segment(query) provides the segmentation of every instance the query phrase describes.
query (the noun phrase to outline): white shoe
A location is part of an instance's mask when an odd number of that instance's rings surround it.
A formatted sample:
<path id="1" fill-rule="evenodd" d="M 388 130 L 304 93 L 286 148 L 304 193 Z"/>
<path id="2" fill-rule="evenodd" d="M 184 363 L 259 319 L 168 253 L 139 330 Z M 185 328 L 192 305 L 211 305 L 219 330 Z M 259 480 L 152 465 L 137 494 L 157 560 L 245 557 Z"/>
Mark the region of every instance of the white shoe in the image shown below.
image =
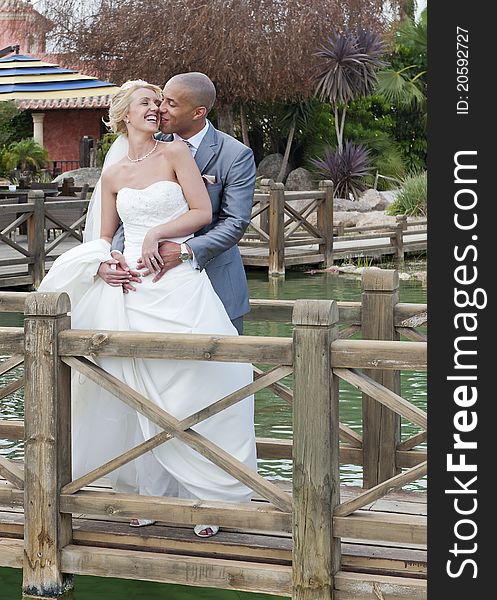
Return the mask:
<path id="1" fill-rule="evenodd" d="M 211 537 L 217 534 L 219 530 L 219 527 L 215 525 L 207 525 L 199 524 L 194 527 L 194 533 L 199 537 L 206 538 Z"/>

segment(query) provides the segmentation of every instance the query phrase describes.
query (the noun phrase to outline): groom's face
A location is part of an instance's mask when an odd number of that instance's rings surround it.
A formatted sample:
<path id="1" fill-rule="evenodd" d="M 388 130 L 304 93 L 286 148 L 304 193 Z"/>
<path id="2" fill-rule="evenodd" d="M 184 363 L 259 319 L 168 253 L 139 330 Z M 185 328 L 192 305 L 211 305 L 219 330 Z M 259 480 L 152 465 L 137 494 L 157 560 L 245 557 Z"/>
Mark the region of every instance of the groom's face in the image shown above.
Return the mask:
<path id="1" fill-rule="evenodd" d="M 194 106 L 188 89 L 180 84 L 167 82 L 163 90 L 164 98 L 160 106 L 160 116 L 161 114 L 160 128 L 163 133 L 168 134 L 176 133 L 181 136 L 186 138 L 195 128 L 197 123 L 196 114 L 196 107 Z"/>

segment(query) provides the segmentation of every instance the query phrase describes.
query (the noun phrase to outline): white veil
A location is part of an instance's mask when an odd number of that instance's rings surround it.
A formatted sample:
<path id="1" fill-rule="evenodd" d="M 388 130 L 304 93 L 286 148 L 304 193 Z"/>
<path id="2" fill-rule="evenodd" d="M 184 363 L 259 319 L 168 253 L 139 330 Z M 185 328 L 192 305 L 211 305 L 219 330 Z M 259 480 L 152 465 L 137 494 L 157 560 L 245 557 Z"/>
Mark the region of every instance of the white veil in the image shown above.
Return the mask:
<path id="1" fill-rule="evenodd" d="M 88 242 L 100 238 L 101 228 L 101 176 L 95 186 L 88 209 L 85 228 L 83 235 L 83 242 Z M 128 140 L 126 135 L 120 135 L 114 142 L 107 153 L 103 165 L 102 172 L 107 168 L 122 159 L 128 152 Z"/>

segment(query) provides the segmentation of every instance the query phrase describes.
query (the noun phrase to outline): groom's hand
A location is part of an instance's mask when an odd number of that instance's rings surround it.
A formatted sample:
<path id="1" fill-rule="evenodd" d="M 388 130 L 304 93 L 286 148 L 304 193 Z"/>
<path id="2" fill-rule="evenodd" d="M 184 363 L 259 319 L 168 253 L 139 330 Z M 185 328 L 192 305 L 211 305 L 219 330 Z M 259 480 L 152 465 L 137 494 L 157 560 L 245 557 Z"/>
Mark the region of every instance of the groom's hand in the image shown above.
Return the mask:
<path id="1" fill-rule="evenodd" d="M 152 281 L 155 283 L 160 280 L 167 271 L 181 264 L 182 261 L 179 259 L 180 249 L 181 251 L 180 244 L 173 242 L 166 241 L 160 243 L 159 251 L 164 263 L 160 271 L 156 273 Z M 141 270 L 145 269 L 144 261 L 140 258 L 138 261 L 137 268 Z M 148 270 L 144 270 L 142 274 L 144 278 L 152 273 Z M 187 246 L 191 256 L 192 254 L 190 248 Z"/>
<path id="2" fill-rule="evenodd" d="M 97 274 L 109 285 L 115 287 L 123 286 L 123 293 L 127 293 L 130 291 L 136 291 L 136 289 L 131 282 L 141 283 L 141 274 L 137 271 L 131 270 L 127 264 L 122 253 L 114 251 L 110 254 L 113 258 L 100 264 Z"/>

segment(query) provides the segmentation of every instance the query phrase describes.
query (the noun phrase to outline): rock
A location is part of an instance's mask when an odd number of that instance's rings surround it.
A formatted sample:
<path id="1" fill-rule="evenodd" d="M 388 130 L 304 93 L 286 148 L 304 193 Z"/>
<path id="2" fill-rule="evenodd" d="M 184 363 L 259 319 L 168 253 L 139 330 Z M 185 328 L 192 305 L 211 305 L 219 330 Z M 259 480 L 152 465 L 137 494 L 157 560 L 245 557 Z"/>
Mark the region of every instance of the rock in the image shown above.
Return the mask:
<path id="1" fill-rule="evenodd" d="M 263 179 L 272 179 L 276 181 L 283 162 L 283 155 L 277 153 L 266 156 L 260 163 L 257 168 L 257 177 L 261 177 Z M 290 173 L 290 167 L 288 164 L 284 176 L 283 181 L 285 181 L 286 176 Z"/>
<path id="2" fill-rule="evenodd" d="M 292 170 L 287 176 L 285 184 L 285 189 L 291 191 L 309 191 L 318 189 L 318 183 L 309 170 L 302 167 Z"/>
<path id="3" fill-rule="evenodd" d="M 338 211 L 334 210 L 334 225 L 336 226 L 342 223 L 344 227 L 355 227 L 360 214 L 362 214 L 357 211 Z"/>
<path id="4" fill-rule="evenodd" d="M 396 220 L 395 216 L 391 216 L 387 215 L 382 211 L 372 211 L 366 214 L 362 214 L 357 218 L 356 225 L 357 227 L 361 227 L 375 225 L 390 225 L 395 228 L 396 224 Z"/>
<path id="5" fill-rule="evenodd" d="M 365 212 L 385 210 L 395 199 L 396 193 L 391 191 L 387 192 L 379 192 L 373 189 L 370 189 L 365 191 L 361 197 L 357 200 L 353 200 L 342 198 L 334 198 L 334 207 L 335 211 L 350 211 Z"/>
<path id="6" fill-rule="evenodd" d="M 373 189 L 368 189 L 359 197 L 359 202 L 364 203 L 368 206 L 370 210 L 384 210 L 388 205 L 385 197 L 380 194 L 377 190 Z"/>
<path id="7" fill-rule="evenodd" d="M 91 167 L 87 167 L 64 172 L 55 178 L 52 182 L 61 182 L 65 178 L 73 177 L 75 186 L 79 187 L 87 183 L 90 187 L 94 187 L 101 174 L 101 168 Z"/>

